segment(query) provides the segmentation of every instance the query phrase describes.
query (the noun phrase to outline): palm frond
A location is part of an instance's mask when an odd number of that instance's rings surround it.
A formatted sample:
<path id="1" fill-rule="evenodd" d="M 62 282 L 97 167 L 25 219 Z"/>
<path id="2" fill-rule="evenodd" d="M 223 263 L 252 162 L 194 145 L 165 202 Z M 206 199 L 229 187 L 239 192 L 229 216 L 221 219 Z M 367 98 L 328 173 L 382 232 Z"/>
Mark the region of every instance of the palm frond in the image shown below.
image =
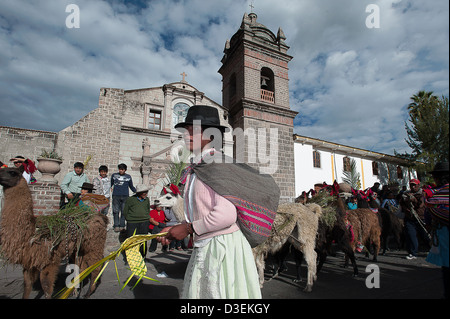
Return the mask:
<path id="1" fill-rule="evenodd" d="M 343 173 L 344 177 L 342 178 L 343 182 L 349 184 L 353 189 L 358 190 L 361 188 L 360 175 L 357 170 L 356 160 L 352 159 L 351 158 L 350 165 L 350 171 L 348 171 L 344 170 Z"/>
<path id="2" fill-rule="evenodd" d="M 172 161 L 168 166 L 166 170 L 166 180 L 165 185 L 170 184 L 178 185 L 180 181 L 183 171 L 188 164 L 188 159 L 190 155 L 190 152 L 186 150 L 186 148 L 179 146 L 173 150 L 177 153 L 172 155 Z"/>
<path id="3" fill-rule="evenodd" d="M 149 240 L 167 235 L 167 232 L 163 233 L 148 235 L 133 235 L 125 240 L 117 251 L 110 253 L 110 255 L 100 260 L 89 267 L 72 280 L 71 284 L 62 289 L 56 296 L 60 299 L 67 299 L 72 293 L 78 283 L 83 281 L 86 278 L 97 268 L 103 265 L 99 275 L 95 278 L 94 283 L 98 280 L 111 260 L 114 260 L 117 277 L 120 284 L 120 280 L 116 262 L 116 257 L 125 252 L 127 256 L 127 260 L 131 270 L 131 274 L 119 292 L 120 293 L 129 282 L 133 276 L 139 277 L 138 280 L 132 289 L 144 278 L 149 280 L 158 281 L 146 276 L 147 268 L 143 259 L 139 252 L 139 248 Z"/>

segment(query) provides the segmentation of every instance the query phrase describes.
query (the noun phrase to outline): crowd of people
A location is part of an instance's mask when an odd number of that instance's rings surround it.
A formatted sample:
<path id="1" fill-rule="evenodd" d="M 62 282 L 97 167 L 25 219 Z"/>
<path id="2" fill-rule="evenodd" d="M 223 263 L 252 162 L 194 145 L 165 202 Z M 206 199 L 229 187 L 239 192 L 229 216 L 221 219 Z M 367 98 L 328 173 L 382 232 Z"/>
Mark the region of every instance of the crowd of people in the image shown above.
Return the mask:
<path id="1" fill-rule="evenodd" d="M 185 186 L 184 202 L 186 221 L 179 223 L 171 211 L 164 211 L 162 207 L 150 203 L 148 196 L 148 187 L 141 184 L 135 187 L 131 176 L 126 173 L 127 168 L 125 164 L 118 164 L 118 172 L 108 177 L 108 167 L 103 165 L 99 167 L 99 174 L 91 182 L 84 172 L 84 164 L 77 161 L 74 165 L 74 170 L 66 174 L 61 184 L 62 198 L 61 206 L 77 200 L 83 201 L 83 194 L 93 193 L 105 197 L 107 205 L 101 208 L 102 214 L 107 214 L 111 202 L 113 217 L 113 228 L 115 232 L 126 232 L 127 235 L 167 232 L 166 236 L 153 240 L 149 247 L 149 251 L 155 251 L 159 242 L 164 250 L 187 248 L 186 239 L 192 238 L 193 251 L 185 275 L 182 298 L 261 298 L 258 275 L 250 244 L 239 228 L 236 207 L 213 189 L 206 180 L 197 176 L 194 170 L 188 170 Z M 409 189 L 404 188 L 397 194 L 387 187 L 379 188 L 380 184 L 376 183 L 370 190 L 370 196 L 381 207 L 388 209 L 404 220 L 408 253 L 407 259 L 417 259 L 418 243 L 418 236 L 427 235 L 431 246 L 427 261 L 442 267 L 446 298 L 448 298 L 449 259 L 448 254 L 448 209 L 449 205 L 448 176 L 448 163 L 438 163 L 432 173 L 437 184 L 430 187 L 423 187 L 418 179 L 410 180 Z M 223 134 L 227 127 L 221 126 L 217 109 L 207 106 L 197 105 L 190 108 L 184 122 L 177 124 L 175 128 L 181 131 L 187 147 L 194 155 L 194 163 L 203 163 L 203 158 L 216 152 L 211 146 L 215 136 L 203 133 L 210 128 L 216 128 Z M 24 177 L 28 183 L 33 183 L 34 162 L 19 156 L 12 160 L 17 167 L 24 166 Z M 358 193 L 347 204 L 349 209 L 358 208 Z M 402 205 L 398 202 L 407 202 L 409 206 Z M 145 258 L 146 250 L 140 252 Z M 130 189 L 135 195 L 129 196 Z M 200 127 L 193 124 L 201 122 Z"/>
<path id="2" fill-rule="evenodd" d="M 127 237 L 151 233 L 152 234 L 159 233 L 169 222 L 169 225 L 175 225 L 179 223 L 169 208 L 163 207 L 156 203 L 151 204 L 148 195 L 149 187 L 145 185 L 141 184 L 134 186 L 132 177 L 126 173 L 127 169 L 127 165 L 123 163 L 118 165 L 118 172 L 113 173 L 109 178 L 108 173 L 108 166 L 102 165 L 98 168 L 99 174 L 93 180 L 92 184 L 84 172 L 84 168 L 83 163 L 78 162 L 74 164 L 74 170 L 66 174 L 61 184 L 61 190 L 67 201 L 76 200 L 80 197 L 80 191 L 87 186 L 93 194 L 103 195 L 108 201 L 108 205 L 100 211 L 106 215 L 110 208 L 109 202 L 111 203 L 113 219 L 113 230 L 116 232 L 125 232 Z M 163 252 L 170 251 L 177 249 L 182 249 L 186 250 L 188 247 L 187 239 L 171 243 L 170 248 L 165 245 L 161 248 Z M 148 249 L 149 252 L 155 252 L 158 244 L 156 240 L 152 240 Z M 143 247 L 141 253 L 145 258 L 147 248 Z M 135 194 L 130 196 L 130 191 Z"/>
<path id="3" fill-rule="evenodd" d="M 98 169 L 98 175 L 91 180 L 84 171 L 84 163 L 77 162 L 73 165 L 73 170 L 65 175 L 60 185 L 61 191 L 60 209 L 66 207 L 69 203 L 75 205 L 88 205 L 106 216 L 112 209 L 114 232 L 123 232 L 128 237 L 137 234 L 159 233 L 167 225 L 173 226 L 179 223 L 170 208 L 165 208 L 155 204 L 150 204 L 148 197 L 149 188 L 142 184 L 134 186 L 132 178 L 127 172 L 127 165 L 123 163 L 118 165 L 118 172 L 108 176 L 109 168 L 105 165 L 101 165 Z M 23 168 L 23 176 L 29 185 L 37 181 L 32 174 L 37 170 L 33 161 L 22 156 L 16 156 L 10 160 L 16 168 Z M 172 242 L 169 247 L 164 245 L 161 251 L 184 250 L 188 249 L 188 238 Z M 149 252 L 155 252 L 158 242 L 153 240 L 150 245 Z M 9 167 L 1 162 L 0 167 Z M 130 197 L 130 191 L 134 194 Z M 145 251 L 141 253 L 145 256 Z"/>
<path id="4" fill-rule="evenodd" d="M 409 191 L 405 185 L 399 192 L 385 184 L 380 190 L 380 183 L 377 182 L 365 192 L 355 192 L 353 196 L 348 199 L 347 206 L 349 210 L 355 209 L 362 206 L 358 202 L 363 204 L 368 201 L 373 201 L 376 203 L 374 207 L 384 208 L 396 216 L 403 221 L 405 240 L 405 245 L 408 252 L 406 259 L 411 260 L 416 259 L 419 251 L 419 239 L 429 248 L 431 245 L 431 238 L 429 234 L 431 224 L 426 218 L 426 209 L 424 199 L 424 190 L 428 187 L 424 185 L 421 186 L 421 182 L 417 179 L 411 179 L 409 183 Z"/>
<path id="5" fill-rule="evenodd" d="M 435 181 L 433 185 L 425 185 L 418 179 L 411 179 L 409 183 L 409 189 L 404 185 L 398 193 L 385 184 L 380 190 L 380 183 L 376 181 L 372 187 L 364 191 L 358 191 L 352 190 L 352 195 L 346 199 L 347 210 L 351 210 L 364 207 L 383 208 L 389 211 L 402 221 L 405 239 L 405 247 L 408 254 L 405 259 L 412 260 L 417 259 L 419 248 L 419 239 L 425 244 L 427 253 L 426 261 L 441 267 L 443 275 L 444 298 L 448 299 L 449 277 L 449 235 L 448 231 L 449 219 L 449 167 L 448 162 L 438 162 L 430 173 Z M 310 194 L 313 196 L 324 187 L 325 184 L 316 184 L 314 190 L 312 188 L 308 193 L 303 192 L 297 201 L 306 203 Z M 368 201 L 375 201 L 375 206 L 369 206 Z"/>

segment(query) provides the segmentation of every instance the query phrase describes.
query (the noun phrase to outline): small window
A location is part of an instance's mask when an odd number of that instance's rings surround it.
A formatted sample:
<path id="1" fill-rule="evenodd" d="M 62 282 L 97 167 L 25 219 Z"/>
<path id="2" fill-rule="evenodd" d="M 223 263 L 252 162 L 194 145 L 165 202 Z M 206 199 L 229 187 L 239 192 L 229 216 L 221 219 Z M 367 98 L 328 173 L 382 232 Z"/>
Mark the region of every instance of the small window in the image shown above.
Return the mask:
<path id="1" fill-rule="evenodd" d="M 379 173 L 378 167 L 378 163 L 376 162 L 372 162 L 372 169 L 373 175 L 376 175 L 376 177 Z"/>
<path id="2" fill-rule="evenodd" d="M 317 151 L 313 151 L 313 167 L 319 168 L 321 167 L 320 158 L 320 153 Z"/>
<path id="3" fill-rule="evenodd" d="M 161 113 L 160 111 L 150 110 L 149 113 L 148 128 L 150 129 L 161 130 Z"/>
<path id="4" fill-rule="evenodd" d="M 346 157 L 343 158 L 343 162 L 344 170 L 345 172 L 349 172 L 351 171 L 351 167 L 350 158 L 346 156 Z"/>
<path id="5" fill-rule="evenodd" d="M 401 166 L 397 166 L 397 178 L 399 179 L 403 179 L 403 173 L 402 168 Z"/>

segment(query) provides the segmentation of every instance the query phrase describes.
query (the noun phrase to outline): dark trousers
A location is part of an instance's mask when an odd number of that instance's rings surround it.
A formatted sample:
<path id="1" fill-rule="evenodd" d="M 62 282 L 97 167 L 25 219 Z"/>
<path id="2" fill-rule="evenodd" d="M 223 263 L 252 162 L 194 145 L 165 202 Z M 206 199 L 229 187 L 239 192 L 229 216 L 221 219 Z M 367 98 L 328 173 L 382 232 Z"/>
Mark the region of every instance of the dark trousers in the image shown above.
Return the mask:
<path id="1" fill-rule="evenodd" d="M 166 227 L 165 224 L 159 224 L 161 225 L 156 226 L 151 230 L 151 234 L 156 234 L 160 233 L 162 229 Z M 157 243 L 157 239 L 152 239 L 149 249 L 149 252 L 153 252 L 156 250 L 158 242 Z M 163 250 L 167 250 L 167 245 L 165 246 L 163 246 Z"/>
<path id="2" fill-rule="evenodd" d="M 124 228 L 125 226 L 125 218 L 123 214 L 125 203 L 128 198 L 128 196 L 119 196 L 115 195 L 117 196 L 112 196 L 112 200 L 113 220 L 113 227 L 120 227 Z"/>
<path id="3" fill-rule="evenodd" d="M 406 246 L 408 253 L 413 254 L 411 255 L 417 256 L 419 245 L 418 239 L 418 235 L 422 237 L 423 239 L 427 240 L 427 236 L 426 233 L 419 223 L 419 222 L 412 220 L 405 220 L 406 240 Z"/>
<path id="4" fill-rule="evenodd" d="M 126 232 L 127 238 L 128 238 L 134 235 L 144 235 L 148 234 L 150 221 L 143 221 L 145 222 L 133 223 L 128 222 L 127 225 Z M 146 255 L 147 242 L 146 244 L 140 247 L 140 252 L 144 259 Z"/>

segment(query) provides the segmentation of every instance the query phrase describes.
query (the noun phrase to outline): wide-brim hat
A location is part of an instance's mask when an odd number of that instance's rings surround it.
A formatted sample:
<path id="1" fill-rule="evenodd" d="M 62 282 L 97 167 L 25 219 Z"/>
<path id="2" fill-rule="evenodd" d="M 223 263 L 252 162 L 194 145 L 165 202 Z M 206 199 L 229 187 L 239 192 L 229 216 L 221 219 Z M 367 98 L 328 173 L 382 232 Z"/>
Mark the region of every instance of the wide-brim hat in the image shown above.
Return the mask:
<path id="1" fill-rule="evenodd" d="M 229 130 L 229 128 L 225 126 L 221 125 L 219 113 L 217 109 L 213 107 L 205 105 L 195 105 L 189 108 L 184 122 L 176 124 L 175 127 L 177 129 L 184 128 L 189 125 L 194 125 L 194 121 L 200 121 L 201 127 L 215 127 L 225 131 Z"/>
<path id="2" fill-rule="evenodd" d="M 149 191 L 149 187 L 143 184 L 139 184 L 137 185 L 136 186 L 136 193 L 148 192 Z"/>
<path id="3" fill-rule="evenodd" d="M 449 163 L 447 162 L 440 162 L 436 163 L 434 168 L 433 171 L 430 172 L 431 174 L 436 173 L 449 172 Z"/>
<path id="4" fill-rule="evenodd" d="M 81 189 L 90 190 L 95 190 L 94 185 L 90 183 L 83 183 Z"/>

